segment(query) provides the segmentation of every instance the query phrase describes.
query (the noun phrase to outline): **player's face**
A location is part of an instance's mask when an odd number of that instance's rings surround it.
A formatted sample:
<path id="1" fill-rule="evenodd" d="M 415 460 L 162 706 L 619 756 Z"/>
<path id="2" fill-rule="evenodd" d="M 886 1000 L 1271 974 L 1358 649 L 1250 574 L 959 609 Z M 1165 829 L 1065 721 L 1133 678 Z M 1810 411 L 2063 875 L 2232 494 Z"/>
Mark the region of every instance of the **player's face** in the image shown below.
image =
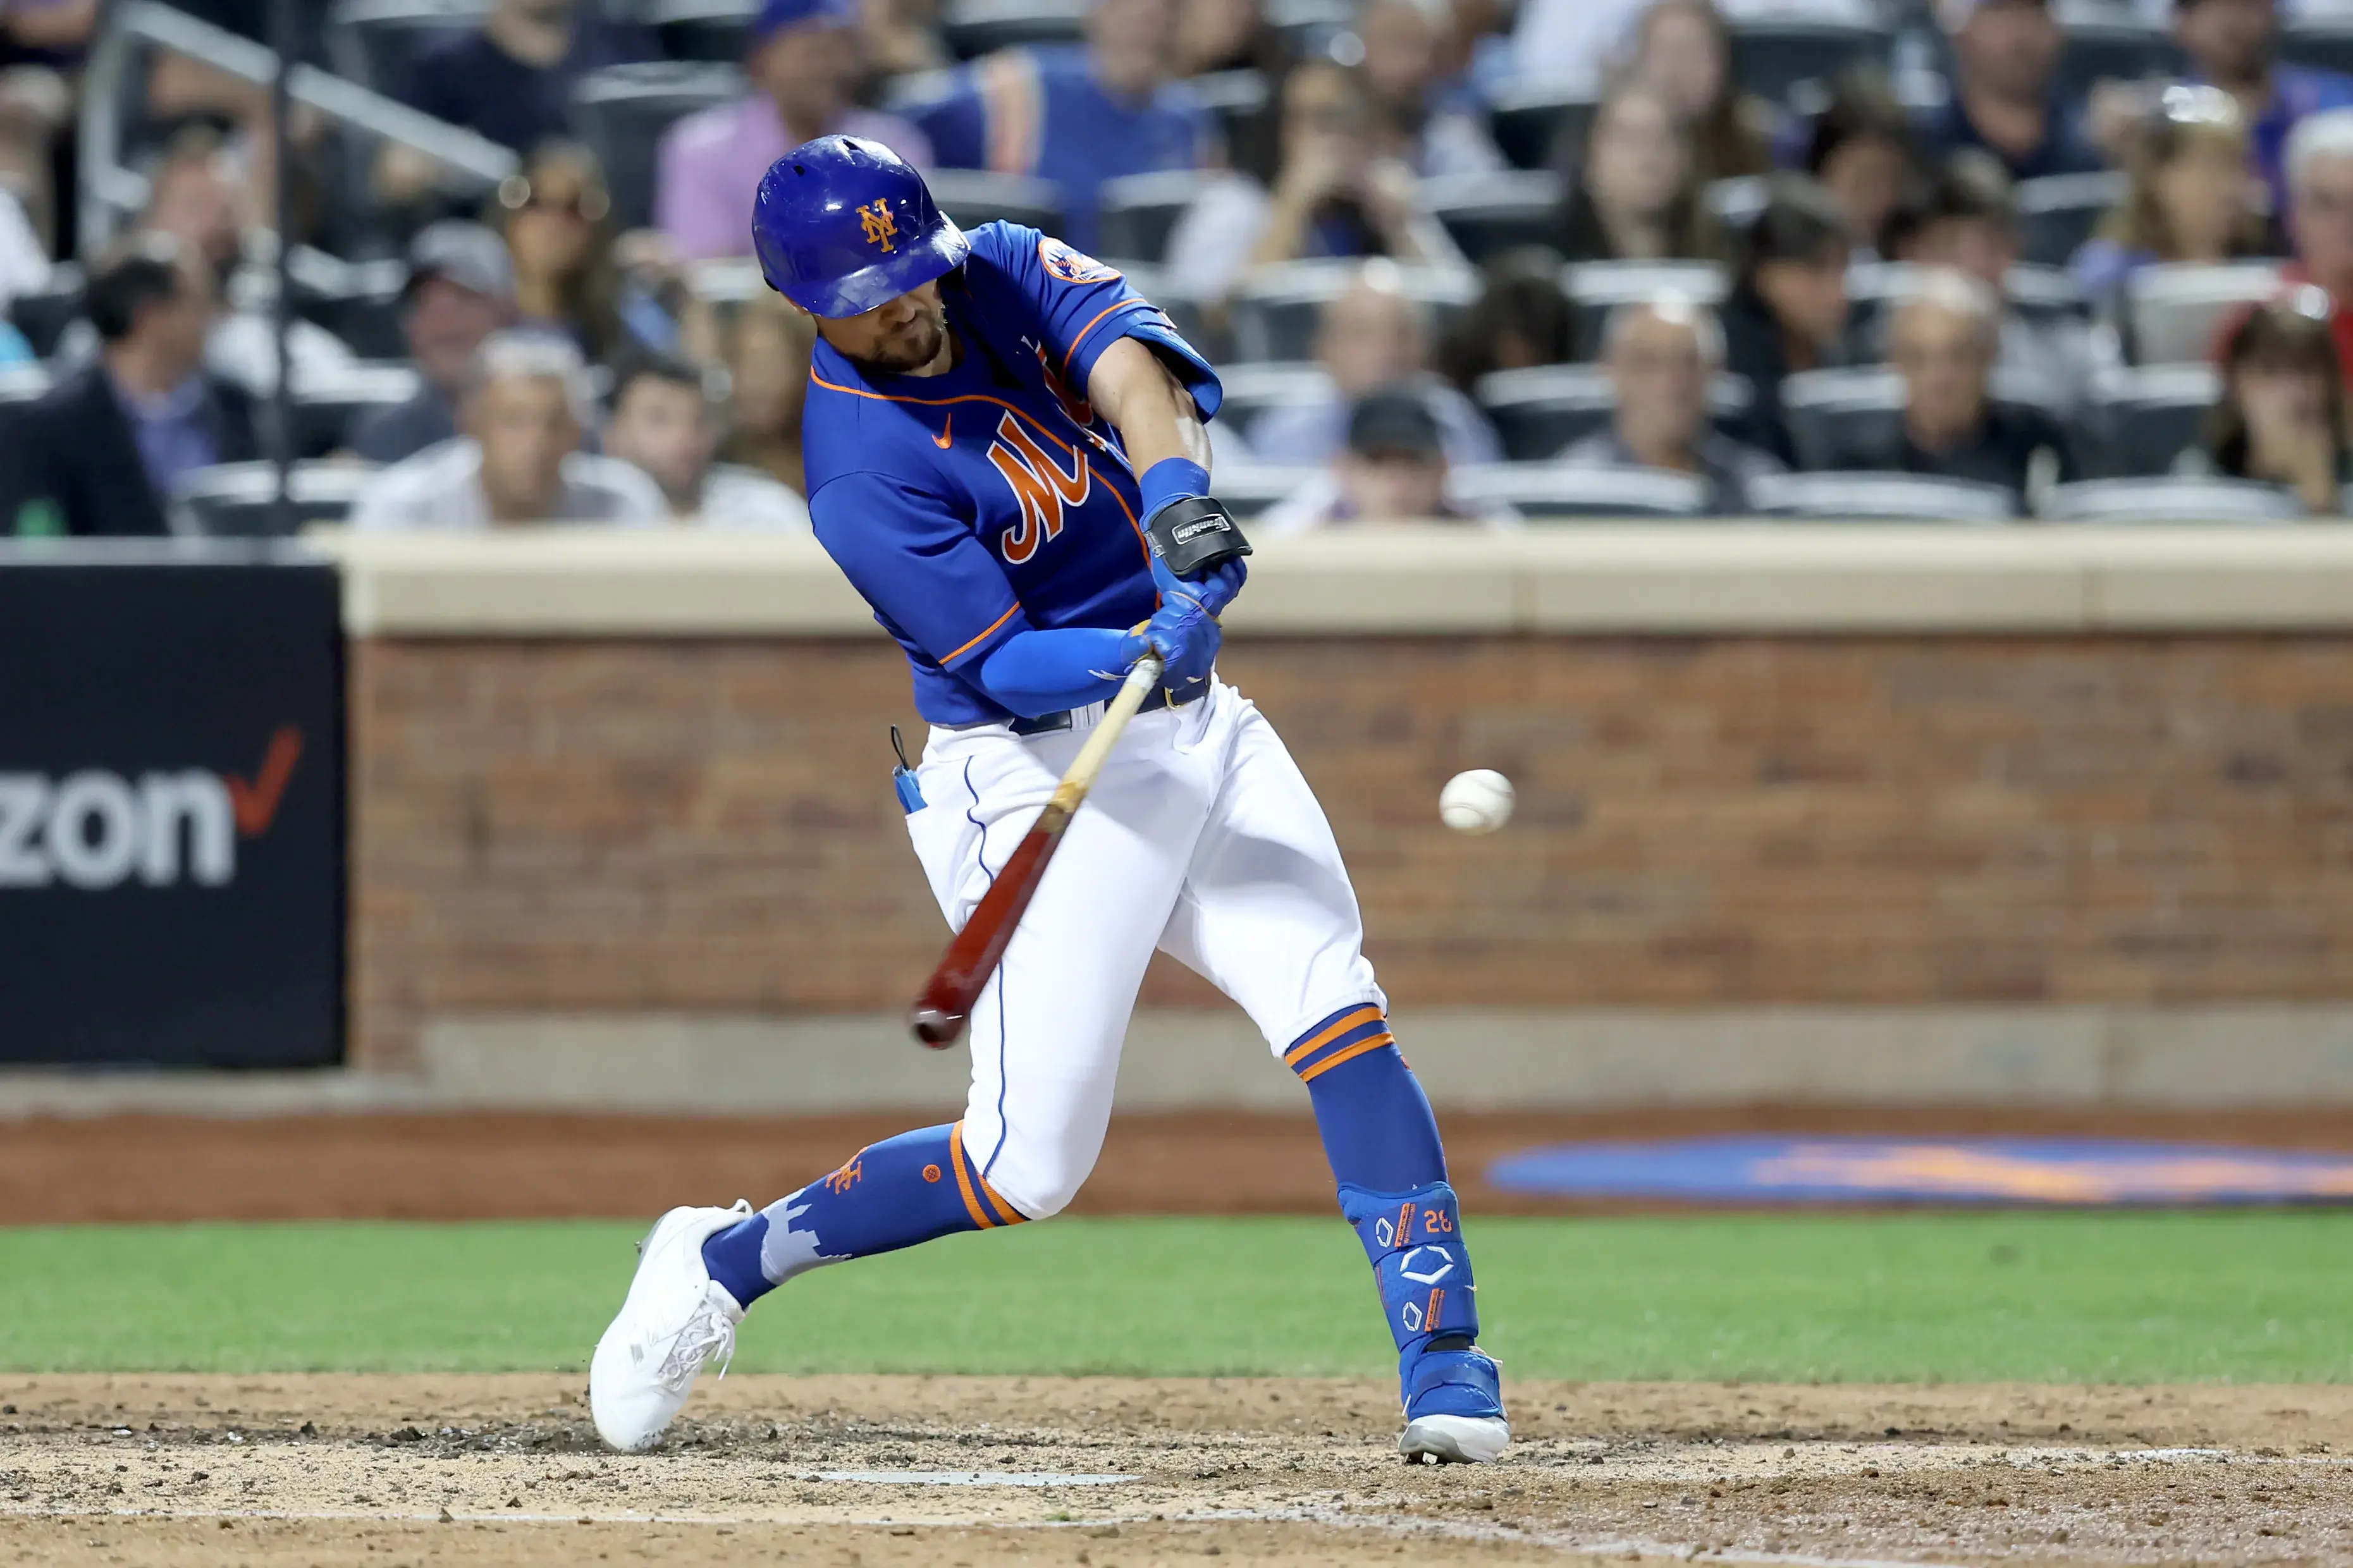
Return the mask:
<path id="1" fill-rule="evenodd" d="M 818 330 L 828 343 L 862 370 L 893 374 L 909 374 L 926 370 L 945 358 L 947 348 L 947 318 L 936 279 L 858 316 L 818 320 Z"/>

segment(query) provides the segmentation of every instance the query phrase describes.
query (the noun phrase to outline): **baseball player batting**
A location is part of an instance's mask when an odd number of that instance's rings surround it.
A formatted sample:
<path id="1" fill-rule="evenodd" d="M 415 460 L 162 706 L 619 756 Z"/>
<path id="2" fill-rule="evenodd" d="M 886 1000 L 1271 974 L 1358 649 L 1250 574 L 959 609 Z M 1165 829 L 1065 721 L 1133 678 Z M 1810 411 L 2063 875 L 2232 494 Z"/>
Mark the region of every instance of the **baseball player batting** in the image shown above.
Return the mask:
<path id="1" fill-rule="evenodd" d="M 1400 1361 L 1404 1456 L 1435 1461 L 1492 1461 L 1509 1441 L 1496 1363 L 1480 1350 L 1472 1267 L 1432 1110 L 1390 1033 L 1349 879 L 1319 803 L 1265 717 L 1215 673 L 1221 611 L 1244 585 L 1241 535 L 1209 493 L 1206 432 L 1222 395 L 1213 369 L 1115 270 L 1034 229 L 997 221 L 966 234 L 939 211 L 917 172 L 878 143 L 834 135 L 800 145 L 771 166 L 755 197 L 753 228 L 763 277 L 818 325 L 803 438 L 816 535 L 905 651 L 929 742 L 900 793 L 915 853 L 952 930 L 966 922 L 1138 660 L 1156 657 L 1163 673 L 1103 765 L 970 1015 L 972 1086 L 962 1120 L 888 1139 L 766 1208 L 677 1207 L 659 1218 L 591 1366 L 592 1415 L 606 1442 L 631 1452 L 655 1444 L 754 1302 L 804 1271 L 961 1233 L 1042 1220 L 1064 1209 L 1090 1173 L 1106 1131 L 1124 1035 L 1152 952 L 1166 951 L 1236 1000 L 1308 1090 L 1345 1217 L 1366 1248 Z"/>

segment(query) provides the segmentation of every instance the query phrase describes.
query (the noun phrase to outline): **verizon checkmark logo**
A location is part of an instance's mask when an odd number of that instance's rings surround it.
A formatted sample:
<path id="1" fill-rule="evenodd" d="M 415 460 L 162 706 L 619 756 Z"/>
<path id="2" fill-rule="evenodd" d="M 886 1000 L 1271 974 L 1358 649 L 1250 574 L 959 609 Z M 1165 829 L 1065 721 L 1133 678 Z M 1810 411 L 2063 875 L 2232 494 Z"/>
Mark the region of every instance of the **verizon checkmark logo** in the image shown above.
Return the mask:
<path id="1" fill-rule="evenodd" d="M 237 840 L 264 836 L 276 819 L 303 752 L 300 728 L 289 724 L 276 731 L 253 777 L 194 769 L 144 772 L 135 779 L 103 770 L 82 770 L 57 778 L 32 773 L 0 773 L 0 889 L 64 886 L 89 890 L 111 889 L 133 879 L 149 887 L 170 887 L 188 880 L 204 887 L 227 886 L 236 877 Z"/>

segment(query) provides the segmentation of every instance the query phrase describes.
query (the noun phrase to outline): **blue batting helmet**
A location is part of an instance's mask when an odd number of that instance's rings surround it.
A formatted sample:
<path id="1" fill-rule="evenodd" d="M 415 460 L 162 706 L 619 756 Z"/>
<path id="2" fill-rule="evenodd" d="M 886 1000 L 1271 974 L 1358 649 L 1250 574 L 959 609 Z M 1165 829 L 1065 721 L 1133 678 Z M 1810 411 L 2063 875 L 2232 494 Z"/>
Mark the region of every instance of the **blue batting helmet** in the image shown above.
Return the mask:
<path id="1" fill-rule="evenodd" d="M 755 197 L 753 225 L 755 249 L 765 282 L 800 307 L 823 318 L 858 315 L 941 276 L 965 262 L 971 247 L 965 236 L 937 206 L 919 174 L 891 150 L 873 141 L 830 134 L 804 143 L 778 159 L 764 176 Z"/>

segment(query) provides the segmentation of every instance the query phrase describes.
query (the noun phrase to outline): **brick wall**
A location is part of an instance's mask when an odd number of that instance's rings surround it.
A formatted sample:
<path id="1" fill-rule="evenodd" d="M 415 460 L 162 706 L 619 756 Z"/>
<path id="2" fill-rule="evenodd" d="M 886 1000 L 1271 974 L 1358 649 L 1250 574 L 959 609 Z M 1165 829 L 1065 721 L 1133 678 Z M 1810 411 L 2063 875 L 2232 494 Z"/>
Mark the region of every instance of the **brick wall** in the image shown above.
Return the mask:
<path id="1" fill-rule="evenodd" d="M 2146 1001 L 2353 998 L 2353 644 L 2333 637 L 1237 640 L 1221 668 L 1274 719 L 1325 803 L 1366 904 L 1371 952 L 1394 998 L 1417 1006 Z M 386 640 L 353 647 L 353 1060 L 401 1066 L 429 1015 L 515 1011 L 896 1012 L 944 936 L 906 844 L 888 783 L 887 723 L 915 729 L 899 655 L 879 641 L 492 642 Z M 1436 823 L 1435 793 L 1451 772 L 1483 764 L 1515 779 L 1521 813 L 1504 834 L 1465 840 Z M 1145 994 L 1162 1006 L 1209 1001 L 1199 983 L 1163 963 Z"/>

